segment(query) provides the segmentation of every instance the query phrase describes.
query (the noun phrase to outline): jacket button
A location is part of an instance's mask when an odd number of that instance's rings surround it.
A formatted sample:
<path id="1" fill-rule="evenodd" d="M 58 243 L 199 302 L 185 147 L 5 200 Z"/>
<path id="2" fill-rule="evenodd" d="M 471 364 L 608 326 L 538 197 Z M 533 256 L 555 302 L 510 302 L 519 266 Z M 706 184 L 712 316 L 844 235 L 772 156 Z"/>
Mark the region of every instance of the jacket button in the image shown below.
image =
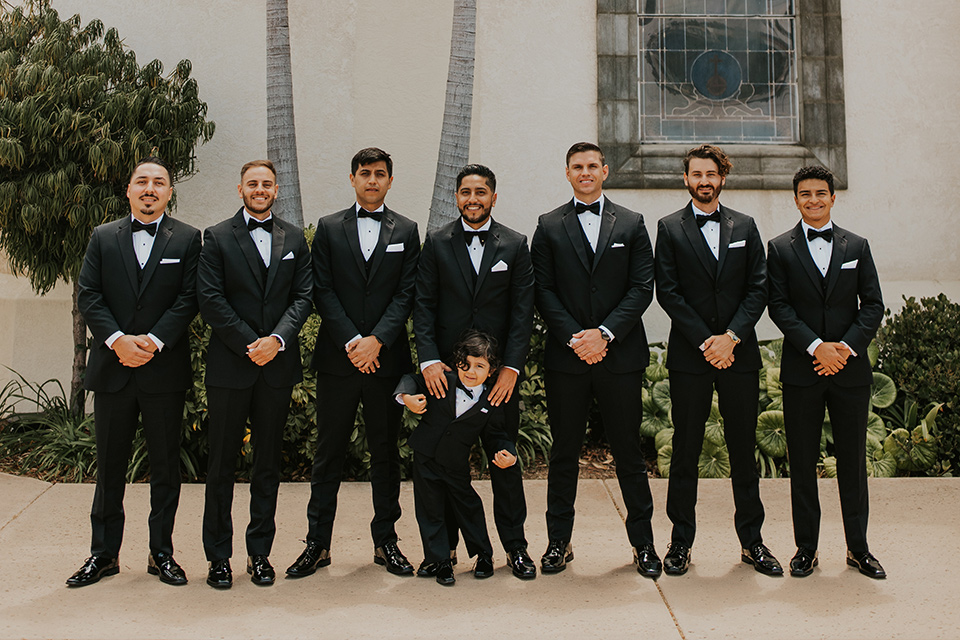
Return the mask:
<path id="1" fill-rule="evenodd" d="M 142 310 L 142 305 L 138 304 L 136 307 L 137 310 Z"/>

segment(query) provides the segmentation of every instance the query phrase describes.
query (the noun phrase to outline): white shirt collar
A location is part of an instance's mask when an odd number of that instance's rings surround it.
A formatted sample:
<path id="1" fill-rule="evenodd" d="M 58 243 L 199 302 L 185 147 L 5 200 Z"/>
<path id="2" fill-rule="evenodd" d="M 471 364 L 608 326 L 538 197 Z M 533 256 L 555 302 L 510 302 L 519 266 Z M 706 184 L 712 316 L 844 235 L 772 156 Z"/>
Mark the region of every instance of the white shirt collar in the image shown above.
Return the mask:
<path id="1" fill-rule="evenodd" d="M 151 224 L 155 223 L 158 225 L 157 228 L 159 228 L 159 224 L 164 218 L 165 216 L 165 212 L 164 212 L 155 220 L 151 223 L 143 223 L 146 224 Z M 131 212 L 130 216 L 131 222 L 135 220 L 137 220 L 137 219 Z"/>
<path id="2" fill-rule="evenodd" d="M 602 215 L 605 204 L 605 196 L 601 193 L 600 197 L 594 202 L 600 202 L 600 212 Z M 574 196 L 573 200 L 574 206 L 578 203 L 586 205 L 593 204 L 591 203 L 586 203 Z"/>
<path id="3" fill-rule="evenodd" d="M 821 231 L 833 228 L 833 224 L 832 220 L 829 221 L 823 226 L 819 229 L 813 227 L 801 219 L 801 225 L 804 237 L 806 240 L 808 230 Z"/>
<path id="4" fill-rule="evenodd" d="M 245 206 L 243 210 L 244 217 L 244 221 L 248 224 L 251 219 L 255 219 L 248 211 Z M 263 220 L 261 222 L 272 219 L 272 210 L 269 215 Z"/>
<path id="5" fill-rule="evenodd" d="M 464 231 L 488 231 L 492 224 L 492 215 L 480 228 L 476 229 L 471 227 L 464 221 L 461 216 L 460 220 Z"/>
<path id="6" fill-rule="evenodd" d="M 384 211 L 384 204 L 381 204 L 378 208 L 372 211 L 371 212 L 371 213 L 382 212 Z M 359 203 L 355 203 L 355 212 L 358 213 L 363 207 Z"/>

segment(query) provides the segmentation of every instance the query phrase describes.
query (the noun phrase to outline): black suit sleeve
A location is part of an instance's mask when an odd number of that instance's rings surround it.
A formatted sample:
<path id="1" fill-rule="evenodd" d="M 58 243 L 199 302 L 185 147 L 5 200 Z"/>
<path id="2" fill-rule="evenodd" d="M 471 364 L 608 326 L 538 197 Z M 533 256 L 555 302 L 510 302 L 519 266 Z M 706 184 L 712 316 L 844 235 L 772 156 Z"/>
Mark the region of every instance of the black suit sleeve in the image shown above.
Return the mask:
<path id="1" fill-rule="evenodd" d="M 485 449 L 490 464 L 494 464 L 492 461 L 496 453 L 502 450 L 506 450 L 513 455 L 517 457 L 516 447 L 507 434 L 504 427 L 505 423 L 505 418 L 503 409 L 501 407 L 492 409 L 491 415 L 481 432 L 481 442 Z"/>
<path id="2" fill-rule="evenodd" d="M 113 334 L 122 330 L 113 314 L 107 306 L 102 289 L 102 259 L 99 229 L 95 229 L 90 239 L 78 280 L 78 307 L 97 344 L 102 344 Z"/>
<path id="3" fill-rule="evenodd" d="M 420 363 L 436 360 L 442 360 L 438 347 L 436 326 L 439 286 L 439 278 L 433 234 L 428 234 L 425 241 L 420 255 L 416 280 L 416 295 L 413 312 L 413 325 L 416 341 L 418 358 Z"/>
<path id="4" fill-rule="evenodd" d="M 656 293 L 659 304 L 671 319 L 674 327 L 678 328 L 690 344 L 698 347 L 713 334 L 698 312 L 689 305 L 680 287 L 680 280 L 674 239 L 667 224 L 662 219 L 658 224 L 655 259 L 656 279 Z"/>
<path id="5" fill-rule="evenodd" d="M 340 345 L 345 345 L 360 332 L 348 316 L 334 288 L 333 269 L 327 224 L 321 221 L 316 231 L 312 245 L 312 266 L 314 283 L 313 294 L 313 300 L 326 328 Z"/>
<path id="6" fill-rule="evenodd" d="M 737 310 L 727 327 L 739 336 L 744 336 L 754 328 L 762 315 L 767 303 L 767 266 L 761 237 L 754 221 L 751 219 L 747 238 L 746 293 Z"/>
<path id="7" fill-rule="evenodd" d="M 394 397 L 401 394 L 415 395 L 420 394 L 426 394 L 427 390 L 422 374 L 404 374 L 393 393 Z"/>
<path id="8" fill-rule="evenodd" d="M 808 347 L 819 337 L 798 315 L 791 299 L 788 284 L 787 264 L 780 252 L 780 247 L 772 240 L 768 245 L 768 260 L 769 288 L 768 311 L 770 317 L 792 345 L 802 353 L 806 353 Z"/>
<path id="9" fill-rule="evenodd" d="M 876 334 L 883 317 L 884 309 L 879 278 L 868 243 L 864 238 L 858 261 L 858 284 L 859 310 L 854 321 L 844 334 L 842 341 L 849 345 L 860 357 L 865 357 L 870 342 Z"/>
<path id="10" fill-rule="evenodd" d="M 238 315 L 226 298 L 225 289 L 224 263 L 218 237 L 208 228 L 204 233 L 204 240 L 197 269 L 197 294 L 200 310 L 205 321 L 211 325 L 229 349 L 242 356 L 247 355 L 247 346 L 261 337 Z"/>
<path id="11" fill-rule="evenodd" d="M 276 334 L 282 337 L 286 345 L 295 341 L 303 325 L 306 321 L 312 309 L 311 297 L 313 285 L 313 274 L 311 266 L 311 256 L 301 229 L 295 228 L 287 233 L 294 233 L 298 239 L 294 252 L 296 262 L 290 288 L 288 306 L 270 334 Z"/>
<path id="12" fill-rule="evenodd" d="M 557 292 L 563 284 L 557 280 L 556 258 L 549 235 L 541 218 L 534 234 L 531 245 L 531 255 L 535 277 L 536 305 L 545 322 L 556 337 L 567 343 L 572 335 L 584 329 L 565 307 Z M 616 332 L 614 328 L 607 325 L 610 330 Z M 571 254 L 567 259 L 576 259 Z"/>
<path id="13" fill-rule="evenodd" d="M 371 332 L 376 337 L 385 345 L 391 345 L 406 333 L 406 321 L 411 312 L 416 285 L 420 246 L 418 228 L 415 222 L 411 227 L 410 232 L 404 241 L 404 254 L 399 283 L 392 299 Z"/>
<path id="14" fill-rule="evenodd" d="M 182 337 L 190 323 L 198 312 L 198 305 L 196 291 L 197 272 L 199 257 L 201 250 L 201 236 L 199 231 L 195 229 L 190 240 L 188 249 L 183 259 L 183 272 L 180 292 L 169 309 L 159 318 L 150 332 L 162 341 L 165 348 L 173 345 Z"/>
<path id="15" fill-rule="evenodd" d="M 522 372 L 529 349 L 532 331 L 534 300 L 534 272 L 526 239 L 524 236 L 519 244 L 511 281 L 511 302 L 509 332 L 506 345 L 503 350 L 503 363 Z"/>
<path id="16" fill-rule="evenodd" d="M 638 214 L 636 220 L 636 228 L 633 234 L 634 241 L 630 244 L 631 252 L 628 279 L 628 288 L 622 299 L 600 324 L 606 327 L 618 338 L 622 339 L 640 323 L 642 315 L 652 302 L 654 289 L 654 262 L 653 249 L 642 216 Z"/>

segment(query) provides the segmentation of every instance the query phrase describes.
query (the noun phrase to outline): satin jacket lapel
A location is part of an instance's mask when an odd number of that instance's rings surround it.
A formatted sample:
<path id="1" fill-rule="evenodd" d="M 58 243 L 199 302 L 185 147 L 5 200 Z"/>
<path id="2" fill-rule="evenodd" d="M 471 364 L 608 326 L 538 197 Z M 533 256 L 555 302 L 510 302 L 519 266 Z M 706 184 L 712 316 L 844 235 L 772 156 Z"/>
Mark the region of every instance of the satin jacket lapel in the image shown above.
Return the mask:
<path id="1" fill-rule="evenodd" d="M 366 274 L 366 269 L 365 262 L 360 247 L 359 235 L 357 223 L 356 206 L 354 205 L 352 212 L 348 210 L 342 223 L 342 227 L 347 240 L 347 243 L 353 255 L 358 268 L 361 274 Z"/>
<path id="2" fill-rule="evenodd" d="M 242 252 L 257 282 L 262 290 L 264 287 L 264 281 L 261 271 L 262 259 L 244 222 L 242 209 L 234 218 L 233 231 Z"/>
<path id="3" fill-rule="evenodd" d="M 475 290 L 473 282 L 473 266 L 469 256 L 461 223 L 454 225 L 450 239 L 453 252 L 464 279 L 467 290 L 474 292 Z"/>
<path id="4" fill-rule="evenodd" d="M 847 239 L 840 229 L 834 225 L 833 248 L 832 248 L 830 264 L 826 274 L 827 284 L 825 294 L 825 298 L 829 297 L 839 278 L 841 267 L 844 261 L 847 245 Z"/>
<path id="5" fill-rule="evenodd" d="M 815 286 L 814 288 L 823 295 L 822 278 L 819 270 L 814 262 L 803 234 L 803 230 L 799 223 L 794 230 L 791 240 L 791 245 L 797 257 L 810 279 Z"/>
<path id="6" fill-rule="evenodd" d="M 271 254 L 270 265 L 268 269 L 266 284 L 264 288 L 264 292 L 269 291 L 275 279 L 281 260 L 284 255 L 284 248 L 285 232 L 282 226 L 275 223 L 272 232 Z"/>
<path id="7" fill-rule="evenodd" d="M 718 279 L 722 269 L 727 253 L 734 226 L 733 218 L 728 214 L 722 205 L 719 208 L 721 214 L 719 243 L 718 256 L 716 271 Z"/>
<path id="8" fill-rule="evenodd" d="M 154 241 L 150 256 L 143 269 L 142 280 L 139 287 L 139 295 L 142 295 L 156 270 L 164 250 L 172 235 L 172 223 L 168 215 L 165 215 L 162 225 L 158 229 Z"/>
<path id="9" fill-rule="evenodd" d="M 372 280 L 383 260 L 386 251 L 386 247 L 390 244 L 395 227 L 395 220 L 385 207 L 381 222 L 378 240 L 370 259 L 371 263 L 368 278 L 368 282 Z"/>
<path id="10" fill-rule="evenodd" d="M 602 212 L 600 226 L 592 269 L 598 265 L 603 254 L 610 243 L 612 232 L 616 222 L 615 207 L 609 200 L 605 200 L 605 205 Z"/>
<path id="11" fill-rule="evenodd" d="M 138 274 L 138 262 L 133 248 L 131 224 L 129 217 L 119 226 L 116 236 L 120 252 L 123 265 L 129 279 L 132 291 L 139 293 Z"/>
<path id="12" fill-rule="evenodd" d="M 493 222 L 490 229 L 484 248 L 477 280 L 477 284 L 474 293 L 474 297 L 481 288 L 486 276 L 490 271 L 491 267 L 499 249 L 500 240 L 498 224 Z"/>
<path id="13" fill-rule="evenodd" d="M 584 268 L 588 272 L 592 272 L 592 264 L 588 261 L 588 257 L 584 246 L 583 231 L 572 203 L 567 205 L 567 209 L 563 215 L 563 225 L 579 259 Z"/>
<path id="14" fill-rule="evenodd" d="M 715 278 L 713 257 L 707 245 L 695 218 L 695 215 L 692 209 L 693 205 L 690 204 L 681 218 L 681 226 L 697 257 L 706 272 Z M 719 273 L 719 264 L 717 270 Z"/>

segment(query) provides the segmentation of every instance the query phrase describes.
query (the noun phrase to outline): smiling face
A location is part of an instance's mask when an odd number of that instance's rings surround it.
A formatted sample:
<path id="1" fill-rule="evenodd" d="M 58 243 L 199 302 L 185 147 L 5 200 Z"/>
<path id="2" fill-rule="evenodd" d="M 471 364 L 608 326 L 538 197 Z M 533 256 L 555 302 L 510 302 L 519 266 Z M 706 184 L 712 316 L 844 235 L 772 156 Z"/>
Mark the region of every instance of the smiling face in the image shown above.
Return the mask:
<path id="1" fill-rule="evenodd" d="M 829 185 L 825 180 L 817 179 L 805 179 L 798 182 L 795 198 L 795 202 L 804 222 L 814 228 L 819 229 L 830 221 L 831 210 L 837 196 L 830 193 Z"/>
<path id="2" fill-rule="evenodd" d="M 721 176 L 716 162 L 712 159 L 694 157 L 689 159 L 689 165 L 687 170 L 684 174 L 684 182 L 691 196 L 700 209 L 709 213 L 715 212 L 718 202 L 719 196 L 725 183 L 725 177 Z"/>
<path id="3" fill-rule="evenodd" d="M 164 167 L 151 163 L 145 163 L 136 168 L 127 187 L 126 195 L 130 203 L 132 213 L 139 220 L 146 223 L 153 222 L 164 212 L 172 194 L 172 186 L 168 172 Z"/>
<path id="4" fill-rule="evenodd" d="M 473 356 L 467 355 L 465 365 L 460 365 L 457 370 L 460 381 L 467 387 L 474 387 L 481 384 L 487 380 L 491 373 L 491 368 L 487 358 Z"/>
<path id="5" fill-rule="evenodd" d="M 566 169 L 566 177 L 572 186 L 577 199 L 587 204 L 591 204 L 598 199 L 602 193 L 602 183 L 607 178 L 609 171 L 608 166 L 604 164 L 600 153 L 595 151 L 582 151 L 570 156 Z"/>
<path id="6" fill-rule="evenodd" d="M 238 191 L 248 212 L 254 217 L 262 220 L 266 218 L 269 213 L 278 193 L 278 187 L 274 173 L 268 168 L 264 166 L 255 166 L 248 169 L 242 176 L 241 182 L 238 186 Z"/>
<path id="7" fill-rule="evenodd" d="M 491 189 L 485 177 L 478 175 L 473 174 L 462 177 L 461 183 L 456 192 L 456 204 L 463 220 L 470 227 L 476 229 L 486 223 L 490 216 L 497 199 L 496 193 Z"/>
<path id="8" fill-rule="evenodd" d="M 388 167 L 385 161 L 379 161 L 371 164 L 359 166 L 355 174 L 350 174 L 350 181 L 355 190 L 358 203 L 368 211 L 374 211 L 382 205 L 388 192 L 392 185 L 393 177 L 389 175 Z"/>

